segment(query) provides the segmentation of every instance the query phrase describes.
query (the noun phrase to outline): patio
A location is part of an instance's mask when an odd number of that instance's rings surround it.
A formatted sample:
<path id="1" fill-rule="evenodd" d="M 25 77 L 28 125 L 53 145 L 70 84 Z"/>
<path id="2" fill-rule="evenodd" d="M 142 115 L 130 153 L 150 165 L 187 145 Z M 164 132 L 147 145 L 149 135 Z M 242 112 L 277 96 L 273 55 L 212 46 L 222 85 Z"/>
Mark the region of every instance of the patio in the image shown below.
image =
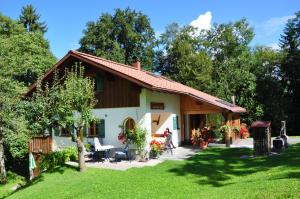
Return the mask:
<path id="1" fill-rule="evenodd" d="M 101 160 L 100 162 L 94 161 L 88 161 L 86 162 L 86 166 L 92 168 L 100 168 L 118 170 L 127 170 L 131 168 L 139 168 L 147 166 L 154 166 L 166 160 L 184 160 L 196 154 L 201 151 L 198 149 L 194 149 L 191 147 L 177 147 L 176 149 L 172 149 L 172 154 L 168 151 L 169 152 L 165 151 L 158 159 L 151 159 L 146 162 L 141 162 L 134 160 L 131 161 L 123 160 L 120 162 L 113 162 L 107 161 L 107 160 L 103 162 Z M 67 162 L 68 165 L 77 166 L 78 164 L 79 163 L 73 162 Z"/>

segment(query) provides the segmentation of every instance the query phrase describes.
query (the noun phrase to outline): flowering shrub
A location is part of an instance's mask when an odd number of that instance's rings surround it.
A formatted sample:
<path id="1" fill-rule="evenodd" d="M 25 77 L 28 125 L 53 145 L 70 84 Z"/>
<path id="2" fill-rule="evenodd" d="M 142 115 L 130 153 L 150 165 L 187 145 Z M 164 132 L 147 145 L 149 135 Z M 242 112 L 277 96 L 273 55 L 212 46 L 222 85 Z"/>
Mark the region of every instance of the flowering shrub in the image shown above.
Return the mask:
<path id="1" fill-rule="evenodd" d="M 212 142 L 213 138 L 212 133 L 213 132 L 207 129 L 208 128 L 204 128 L 200 130 L 194 130 L 192 131 L 191 142 L 193 145 L 194 146 L 199 145 L 201 149 L 202 148 L 205 148 L 209 142 Z"/>
<path id="2" fill-rule="evenodd" d="M 164 148 L 164 143 L 160 141 L 158 141 L 154 139 L 154 141 L 153 139 L 150 143 L 151 152 L 150 150 L 150 155 L 153 157 L 157 157 L 157 155 L 161 154 Z"/>
<path id="3" fill-rule="evenodd" d="M 118 140 L 123 144 L 125 144 L 127 140 L 124 133 L 123 132 L 123 131 L 119 133 L 118 136 Z"/>

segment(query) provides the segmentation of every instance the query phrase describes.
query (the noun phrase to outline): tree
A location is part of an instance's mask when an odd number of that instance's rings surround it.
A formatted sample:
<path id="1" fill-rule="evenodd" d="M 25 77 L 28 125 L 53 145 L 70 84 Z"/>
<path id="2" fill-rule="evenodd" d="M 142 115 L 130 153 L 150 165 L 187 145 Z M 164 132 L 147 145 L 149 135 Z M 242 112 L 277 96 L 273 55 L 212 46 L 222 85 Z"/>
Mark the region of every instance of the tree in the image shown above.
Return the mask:
<path id="1" fill-rule="evenodd" d="M 133 56 L 139 57 L 144 68 L 150 69 L 152 63 L 154 42 L 155 39 L 153 30 L 150 24 L 148 17 L 140 12 L 126 8 L 125 10 L 117 9 L 113 15 L 107 13 L 100 16 L 100 18 L 95 22 L 88 22 L 85 30 L 84 31 L 84 36 L 80 40 L 80 51 L 126 64 L 131 64 Z"/>
<path id="2" fill-rule="evenodd" d="M 28 140 L 31 135 L 28 129 L 28 124 L 25 118 L 24 112 L 21 106 L 21 95 L 26 90 L 23 83 L 28 84 L 35 81 L 36 76 L 44 72 L 46 68 L 50 67 L 55 60 L 54 57 L 49 50 L 49 46 L 47 41 L 43 39 L 41 33 L 35 32 L 27 33 L 25 29 L 15 21 L 7 17 L 0 14 L 0 97 L 0 177 L 0 182 L 6 182 L 5 154 L 10 154 L 15 159 L 24 157 L 28 151 Z M 35 74 L 33 78 L 26 75 L 28 71 L 32 71 Z"/>
<path id="3" fill-rule="evenodd" d="M 31 3 L 30 5 L 23 6 L 21 11 L 21 15 L 19 17 L 19 23 L 23 24 L 27 31 L 28 32 L 41 32 L 43 35 L 46 31 L 47 33 L 47 24 L 46 26 L 45 22 L 40 22 L 40 14 L 38 14 L 36 10 Z"/>
<path id="4" fill-rule="evenodd" d="M 21 91 L 19 86 L 15 82 L 8 79 L 0 76 L 0 138 L 0 183 L 5 183 L 7 179 L 5 164 L 5 148 L 9 148 L 8 149 L 14 158 L 24 157 L 28 150 L 28 143 L 29 133 L 27 130 L 27 123 L 22 114 L 18 110 L 18 104 L 21 102 L 19 97 Z"/>
<path id="5" fill-rule="evenodd" d="M 243 117 L 246 122 L 250 123 L 254 120 L 260 119 L 263 114 L 262 106 L 256 101 L 256 76 L 251 70 L 253 67 L 253 56 L 249 44 L 253 37 L 253 29 L 249 25 L 245 19 L 243 19 L 232 23 L 222 24 L 216 25 L 210 30 L 201 35 L 204 45 L 208 51 L 209 55 L 213 58 L 212 81 L 211 93 L 219 97 L 228 101 L 231 101 L 231 96 L 236 96 L 236 103 L 244 107 L 249 111 Z"/>
<path id="6" fill-rule="evenodd" d="M 0 35 L 8 37 L 12 35 L 24 33 L 25 31 L 25 29 L 19 24 L 17 22 L 6 16 L 4 16 L 0 11 Z"/>
<path id="7" fill-rule="evenodd" d="M 181 28 L 176 24 L 172 24 L 166 28 L 166 32 L 161 35 L 160 44 L 162 47 L 162 49 L 156 52 L 156 62 L 157 66 L 155 70 L 169 77 L 174 80 L 203 91 L 207 91 L 210 86 L 211 82 L 211 70 L 212 64 L 211 60 L 206 52 L 201 48 L 201 44 L 197 38 L 193 36 L 195 30 L 191 27 L 185 27 Z"/>
<path id="8" fill-rule="evenodd" d="M 50 131 L 55 128 L 64 128 L 71 127 L 75 129 L 76 133 L 76 140 L 78 151 L 78 158 L 80 171 L 85 171 L 84 152 L 84 146 L 82 140 L 83 137 L 82 132 L 84 125 L 88 126 L 91 122 L 96 120 L 92 112 L 92 110 L 96 102 L 94 94 L 94 82 L 89 78 L 84 76 L 84 67 L 77 63 L 70 69 L 65 71 L 64 77 L 58 78 L 58 71 L 56 71 L 50 85 L 46 82 L 38 84 L 37 90 L 25 105 L 25 108 L 27 115 L 26 119 L 32 124 L 30 128 L 35 134 L 44 134 L 46 130 Z"/>
<path id="9" fill-rule="evenodd" d="M 36 78 L 43 73 L 55 63 L 56 59 L 50 51 L 50 49 L 48 41 L 44 39 L 42 34 L 38 32 L 31 32 L 27 33 L 23 27 L 13 20 L 7 17 L 0 15 L 0 76 L 5 76 L 24 83 L 27 87 L 38 79 Z"/>
<path id="10" fill-rule="evenodd" d="M 285 104 L 284 99 L 284 88 L 282 84 L 281 73 L 281 69 L 280 69 L 283 56 L 282 52 L 274 50 L 268 47 L 261 46 L 257 46 L 253 52 L 254 59 L 253 60 L 253 66 L 251 70 L 256 77 L 256 94 L 255 99 L 258 103 L 262 105 L 263 113 L 262 119 L 268 121 L 272 121 L 272 132 L 280 132 L 280 121 L 284 119 L 285 112 L 284 108 Z"/>
<path id="11" fill-rule="evenodd" d="M 295 15 L 295 17 L 289 20 L 286 25 L 283 35 L 281 36 L 280 45 L 284 54 L 284 58 L 281 65 L 282 81 L 284 86 L 285 92 L 284 96 L 285 96 L 286 111 L 288 118 L 288 124 L 289 130 L 295 131 L 299 130 L 300 126 L 298 119 L 300 118 L 300 65 L 299 67 L 300 59 L 300 10 Z"/>
<path id="12" fill-rule="evenodd" d="M 57 95 L 58 103 L 57 112 L 59 125 L 64 127 L 68 126 L 72 126 L 75 128 L 77 137 L 76 142 L 77 142 L 78 154 L 79 165 L 80 171 L 85 171 L 84 150 L 84 146 L 82 140 L 82 130 L 84 125 L 89 125 L 91 121 L 95 120 L 92 110 L 96 102 L 94 94 L 94 82 L 90 79 L 84 76 L 84 67 L 76 65 L 72 70 L 67 72 L 67 76 L 63 84 L 59 88 Z"/>

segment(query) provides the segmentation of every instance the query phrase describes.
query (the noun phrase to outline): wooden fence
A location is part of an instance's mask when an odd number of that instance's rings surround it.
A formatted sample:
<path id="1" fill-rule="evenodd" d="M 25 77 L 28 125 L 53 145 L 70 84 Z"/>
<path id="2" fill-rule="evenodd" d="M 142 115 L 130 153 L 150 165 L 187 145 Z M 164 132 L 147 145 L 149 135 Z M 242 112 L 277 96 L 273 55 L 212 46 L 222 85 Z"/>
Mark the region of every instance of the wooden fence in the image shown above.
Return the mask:
<path id="1" fill-rule="evenodd" d="M 32 138 L 29 143 L 29 151 L 33 153 L 46 154 L 52 152 L 52 137 L 48 136 L 37 136 Z"/>
<path id="2" fill-rule="evenodd" d="M 31 139 L 29 143 L 29 152 L 31 152 L 32 153 L 35 160 L 36 166 L 31 175 L 31 178 L 37 177 L 38 176 L 40 172 L 39 168 L 40 162 L 44 154 L 48 154 L 48 153 L 52 152 L 52 137 L 48 136 L 36 136 Z"/>

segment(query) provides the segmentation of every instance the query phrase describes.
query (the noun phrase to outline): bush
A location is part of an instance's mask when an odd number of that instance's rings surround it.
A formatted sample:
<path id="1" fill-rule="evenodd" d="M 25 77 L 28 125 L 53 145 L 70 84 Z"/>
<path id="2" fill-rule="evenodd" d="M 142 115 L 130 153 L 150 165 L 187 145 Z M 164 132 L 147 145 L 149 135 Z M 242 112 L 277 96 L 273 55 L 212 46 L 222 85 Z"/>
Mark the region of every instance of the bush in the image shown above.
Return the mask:
<path id="1" fill-rule="evenodd" d="M 70 161 L 76 161 L 78 158 L 77 152 L 77 148 L 75 147 L 70 147 L 60 151 L 51 152 L 43 157 L 40 163 L 40 169 L 41 171 L 46 170 L 51 170 L 59 166 L 61 166 L 65 164 L 65 162 Z"/>
<path id="2" fill-rule="evenodd" d="M 77 161 L 78 159 L 78 152 L 76 147 L 75 146 L 71 146 L 71 147 L 64 149 L 63 152 L 65 153 L 66 157 L 66 161 Z"/>

